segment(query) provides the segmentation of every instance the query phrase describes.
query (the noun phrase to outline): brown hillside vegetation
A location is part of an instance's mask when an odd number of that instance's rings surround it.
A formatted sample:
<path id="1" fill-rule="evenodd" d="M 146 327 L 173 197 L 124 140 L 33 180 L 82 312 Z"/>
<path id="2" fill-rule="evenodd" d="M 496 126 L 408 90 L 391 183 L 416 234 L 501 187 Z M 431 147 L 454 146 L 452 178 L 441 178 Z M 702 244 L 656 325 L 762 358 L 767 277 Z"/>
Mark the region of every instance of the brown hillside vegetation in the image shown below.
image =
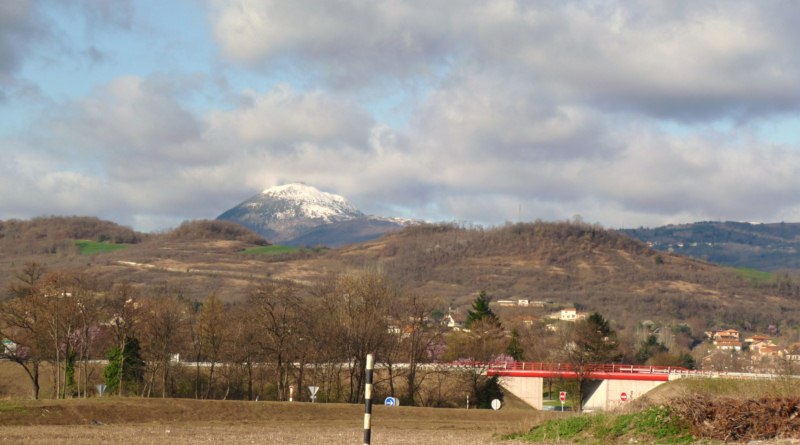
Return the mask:
<path id="1" fill-rule="evenodd" d="M 109 221 L 105 221 L 92 217 L 70 216 L 72 217 L 45 217 L 35 218 L 28 221 L 14 220 L 0 221 L 0 249 L 5 254 L 53 254 L 66 251 L 71 253 L 75 252 L 74 245 L 68 241 L 79 240 L 90 240 L 103 242 L 135 244 L 141 242 L 147 236 Z"/>
<path id="2" fill-rule="evenodd" d="M 260 236 L 245 228 L 235 223 L 224 221 L 220 221 L 199 220 L 197 221 L 188 221 L 183 223 L 177 228 L 167 232 L 160 237 L 156 242 L 162 243 L 166 240 L 174 242 L 184 242 L 200 240 L 218 240 L 239 241 L 256 245 L 268 245 L 269 243 Z"/>
<path id="3" fill-rule="evenodd" d="M 774 289 L 756 288 L 731 270 L 693 259 L 653 251 L 644 244 L 612 231 L 583 224 L 537 222 L 530 224 L 517 224 L 495 229 L 469 229 L 451 225 L 423 226 L 411 228 L 370 243 L 342 249 L 332 253 L 352 267 L 375 261 L 421 290 L 440 295 L 458 305 L 468 304 L 478 290 L 484 289 L 496 299 L 522 298 L 554 302 L 602 312 L 619 323 L 652 319 L 688 321 L 698 317 L 705 326 L 726 323 L 756 327 L 786 321 L 798 321 L 800 303 L 793 299 L 777 297 Z"/>
<path id="4" fill-rule="evenodd" d="M 653 251 L 644 244 L 611 230 L 585 224 L 564 222 L 540 222 L 510 225 L 490 229 L 462 227 L 454 224 L 416 225 L 374 241 L 327 251 L 301 251 L 286 255 L 248 254 L 245 249 L 265 244 L 263 240 L 224 223 L 194 222 L 167 233 L 147 236 L 147 240 L 124 250 L 88 256 L 60 254 L 17 255 L 3 250 L 0 277 L 6 280 L 26 261 L 33 259 L 52 269 L 79 270 L 105 283 L 155 284 L 193 299 L 202 299 L 213 293 L 227 301 L 240 300 L 253 281 L 267 278 L 286 279 L 309 285 L 333 274 L 364 267 L 379 267 L 410 290 L 441 302 L 443 309 L 467 306 L 482 289 L 495 299 L 525 299 L 549 302 L 548 309 L 574 305 L 586 311 L 600 311 L 622 329 L 643 320 L 684 321 L 695 327 L 731 326 L 753 331 L 800 321 L 800 302 L 792 298 L 779 296 L 776 288 L 765 286 L 756 287 L 732 270 L 685 257 Z"/>

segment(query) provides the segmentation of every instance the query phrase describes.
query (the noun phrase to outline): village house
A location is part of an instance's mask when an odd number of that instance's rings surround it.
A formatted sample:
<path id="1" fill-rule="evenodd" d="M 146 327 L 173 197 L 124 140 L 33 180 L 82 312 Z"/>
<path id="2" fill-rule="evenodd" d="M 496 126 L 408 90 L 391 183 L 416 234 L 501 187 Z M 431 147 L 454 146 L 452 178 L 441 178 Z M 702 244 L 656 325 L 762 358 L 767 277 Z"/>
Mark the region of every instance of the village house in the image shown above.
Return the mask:
<path id="1" fill-rule="evenodd" d="M 587 313 L 583 312 L 578 312 L 576 308 L 567 308 L 561 310 L 559 316 L 559 320 L 572 322 L 585 319 L 587 318 Z"/>
<path id="2" fill-rule="evenodd" d="M 712 344 L 720 350 L 733 351 L 741 351 L 744 345 L 740 340 L 740 333 L 735 329 L 727 329 L 725 330 L 714 330 L 705 332 L 705 336 L 711 340 Z"/>
<path id="3" fill-rule="evenodd" d="M 444 315 L 440 323 L 443 326 L 455 331 L 459 331 L 463 330 L 465 318 L 458 313 L 454 311 L 450 310 L 448 314 Z"/>
<path id="4" fill-rule="evenodd" d="M 767 336 L 763 335 L 758 334 L 760 335 L 754 335 L 745 339 L 744 342 L 751 345 L 756 343 L 768 341 L 771 339 Z"/>
<path id="5" fill-rule="evenodd" d="M 576 308 L 564 308 L 559 311 L 549 314 L 546 318 L 569 322 L 573 322 L 587 318 L 587 314 L 583 312 L 578 312 Z"/>
<path id="6" fill-rule="evenodd" d="M 757 351 L 757 355 L 761 357 L 778 358 L 783 357 L 785 353 L 779 346 L 772 344 L 768 344 L 760 347 Z"/>
<path id="7" fill-rule="evenodd" d="M 577 309 L 573 308 L 564 308 L 566 309 L 561 309 L 559 319 L 563 321 L 573 321 L 577 320 Z"/>
<path id="8" fill-rule="evenodd" d="M 776 345 L 771 341 L 771 340 L 767 339 L 762 341 L 758 341 L 750 344 L 750 350 L 758 357 L 779 357 L 783 356 L 784 352 Z"/>
<path id="9" fill-rule="evenodd" d="M 742 342 L 735 340 L 715 340 L 714 345 L 720 350 L 741 351 L 742 347 Z"/>
<path id="10" fill-rule="evenodd" d="M 740 333 L 735 329 L 728 329 L 726 330 L 714 330 L 705 332 L 705 336 L 710 339 L 715 346 L 718 346 L 718 342 L 740 342 Z"/>

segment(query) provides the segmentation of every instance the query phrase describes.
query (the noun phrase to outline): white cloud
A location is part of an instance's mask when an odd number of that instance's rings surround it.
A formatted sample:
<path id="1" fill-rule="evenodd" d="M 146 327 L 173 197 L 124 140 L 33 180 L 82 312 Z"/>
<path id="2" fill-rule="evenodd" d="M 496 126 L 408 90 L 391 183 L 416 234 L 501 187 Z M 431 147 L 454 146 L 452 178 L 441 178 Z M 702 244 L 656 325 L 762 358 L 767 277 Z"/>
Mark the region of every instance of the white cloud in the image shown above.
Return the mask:
<path id="1" fill-rule="evenodd" d="M 213 217 L 263 188 L 290 181 L 302 181 L 347 196 L 366 212 L 493 223 L 522 219 L 567 219 L 577 214 L 604 225 L 652 225 L 698 219 L 772 220 L 798 214 L 800 206 L 800 147 L 771 143 L 765 130 L 777 118 L 792 123 L 800 100 L 800 53 L 795 51 L 800 13 L 786 3 L 755 4 L 739 0 L 618 2 L 477 0 L 275 1 L 210 1 L 209 22 L 224 60 L 212 60 L 204 70 L 193 64 L 191 73 L 172 71 L 170 59 L 157 71 L 115 73 L 84 96 L 48 98 L 49 107 L 16 129 L 0 128 L 5 158 L 0 185 L 23 191 L 0 195 L 0 206 L 11 214 L 90 213 L 149 228 L 184 218 Z M 41 11 L 21 1 L 22 9 L 0 6 L 0 43 L 0 81 L 13 79 L 16 91 L 0 93 L 34 109 L 20 91 L 26 80 L 18 77 L 30 49 L 45 33 Z M 86 25 L 125 29 L 131 36 L 145 29 L 132 23 L 143 11 L 105 9 L 85 18 Z M 112 38 L 99 48 L 118 62 L 129 56 Z M 174 43 L 166 42 L 152 51 L 169 59 Z M 395 121 L 376 117 L 385 112 L 403 116 Z M 84 14 L 88 0 L 69 10 Z M 98 74 L 111 66 L 99 59 Z"/>
<path id="2" fill-rule="evenodd" d="M 364 145 L 371 125 L 371 118 L 354 103 L 319 91 L 315 91 L 299 94 L 287 86 L 280 85 L 265 94 L 248 93 L 248 104 L 233 111 L 220 111 L 212 113 L 210 120 L 213 132 L 230 136 L 239 143 L 247 147 L 262 147 L 269 150 L 290 149 L 301 143 L 310 143 L 334 147 L 351 148 Z"/>
<path id="3" fill-rule="evenodd" d="M 291 2 L 242 0 L 216 3 L 215 33 L 225 55 L 260 69 L 287 65 L 337 86 L 369 85 L 389 78 L 440 77 L 446 67 L 470 65 L 493 71 L 500 79 L 544 84 L 547 89 L 602 104 L 610 108 L 635 109 L 657 116 L 684 120 L 797 109 L 800 87 L 800 54 L 793 50 L 798 36 L 795 25 L 786 18 L 799 16 L 789 4 L 758 5 L 744 1 L 668 2 L 600 2 L 428 1 L 321 2 L 299 0 Z"/>

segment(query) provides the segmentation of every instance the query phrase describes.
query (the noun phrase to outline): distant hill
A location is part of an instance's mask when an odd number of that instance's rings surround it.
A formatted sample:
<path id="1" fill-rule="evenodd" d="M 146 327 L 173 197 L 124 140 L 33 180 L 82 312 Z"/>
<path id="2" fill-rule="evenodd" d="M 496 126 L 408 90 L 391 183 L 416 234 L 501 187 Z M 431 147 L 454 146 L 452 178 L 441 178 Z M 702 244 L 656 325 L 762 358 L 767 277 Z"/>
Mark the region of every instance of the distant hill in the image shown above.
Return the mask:
<path id="1" fill-rule="evenodd" d="M 294 246 L 321 246 L 336 247 L 375 239 L 386 233 L 402 228 L 408 222 L 398 219 L 377 217 L 365 215 L 342 196 L 324 192 L 306 184 L 292 183 L 267 189 L 219 215 L 217 219 L 237 223 L 264 237 L 272 243 Z"/>
<path id="2" fill-rule="evenodd" d="M 38 261 L 49 269 L 80 272 L 96 281 L 101 289 L 112 283 L 125 282 L 201 300 L 214 293 L 227 302 L 243 299 L 256 281 L 286 279 L 312 287 L 338 273 L 365 268 L 379 268 L 407 289 L 433 302 L 442 312 L 450 308 L 466 310 L 481 289 L 495 299 L 540 301 L 533 313 L 537 318 L 567 305 L 585 311 L 599 311 L 621 329 L 634 331 L 644 319 L 673 324 L 684 323 L 696 334 L 713 327 L 736 327 L 750 332 L 765 331 L 771 326 L 793 326 L 800 323 L 800 281 L 790 275 L 748 275 L 700 260 L 657 250 L 620 232 L 583 224 L 535 222 L 486 229 L 462 227 L 454 224 L 416 224 L 372 240 L 329 250 L 300 249 L 276 254 L 262 247 L 266 241 L 229 222 L 190 222 L 170 232 L 151 235 L 126 249 L 87 256 L 73 251 L 19 255 L 0 250 L 0 288 L 5 288 L 25 261 Z"/>
<path id="3" fill-rule="evenodd" d="M 656 250 L 676 253 L 723 265 L 773 271 L 784 269 L 800 269 L 800 223 L 785 223 L 755 224 L 740 222 L 698 222 L 693 224 L 670 225 L 651 229 L 645 228 L 618 230 L 620 232 L 647 243 Z"/>
<path id="4" fill-rule="evenodd" d="M 480 290 L 485 290 L 496 299 L 528 299 L 549 303 L 548 307 L 576 306 L 582 310 L 599 311 L 623 326 L 630 326 L 647 319 L 674 322 L 684 322 L 696 327 L 722 325 L 737 326 L 746 330 L 759 327 L 763 329 L 782 320 L 800 320 L 800 288 L 790 276 L 785 283 L 772 277 L 754 282 L 752 277 L 702 261 L 679 255 L 654 250 L 646 244 L 615 231 L 582 224 L 536 222 L 489 229 L 470 229 L 449 225 L 426 225 L 411 227 L 370 242 L 335 250 L 329 253 L 352 265 L 376 262 L 422 294 L 434 295 L 460 307 L 468 305 Z"/>
<path id="5" fill-rule="evenodd" d="M 218 240 L 241 241 L 260 246 L 265 246 L 269 244 L 264 238 L 234 222 L 224 221 L 195 220 L 183 222 L 180 226 L 165 233 L 160 237 L 164 240 L 177 241 Z"/>
<path id="6" fill-rule="evenodd" d="M 62 252 L 72 252 L 76 251 L 73 240 L 86 240 L 115 243 L 136 244 L 146 239 L 148 235 L 133 230 L 110 221 L 101 220 L 95 217 L 79 216 L 52 216 L 34 218 L 30 220 L 13 220 L 0 221 L 0 251 L 9 254 L 23 255 L 28 254 L 52 254 Z"/>

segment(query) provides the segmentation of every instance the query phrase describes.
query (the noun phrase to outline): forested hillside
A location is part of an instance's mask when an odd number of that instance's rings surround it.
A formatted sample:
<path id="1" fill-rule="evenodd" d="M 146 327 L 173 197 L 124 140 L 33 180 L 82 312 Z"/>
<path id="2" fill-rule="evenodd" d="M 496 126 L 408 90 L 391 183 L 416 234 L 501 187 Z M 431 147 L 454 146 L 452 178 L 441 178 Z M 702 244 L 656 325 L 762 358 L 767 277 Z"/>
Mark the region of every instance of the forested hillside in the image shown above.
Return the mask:
<path id="1" fill-rule="evenodd" d="M 788 223 L 754 224 L 742 222 L 698 222 L 693 224 L 671 225 L 655 228 L 623 229 L 621 232 L 647 243 L 657 250 L 673 252 L 701 259 L 718 264 L 772 271 L 784 269 L 800 269 L 800 223 Z"/>
<path id="2" fill-rule="evenodd" d="M 601 312 L 622 325 L 633 325 L 645 319 L 689 322 L 696 326 L 734 325 L 751 329 L 800 319 L 800 296 L 796 282 L 789 276 L 755 282 L 736 271 L 679 255 L 659 252 L 618 232 L 584 224 L 536 222 L 491 229 L 471 229 L 450 225 L 425 226 L 410 228 L 372 243 L 332 252 L 351 266 L 378 260 L 388 270 L 427 293 L 441 296 L 457 305 L 465 305 L 477 290 L 485 290 L 497 299 L 524 298 L 558 303 Z"/>
<path id="3" fill-rule="evenodd" d="M 14 220 L 0 221 L 0 250 L 5 254 L 52 254 L 62 252 L 75 252 L 73 240 L 91 240 L 101 242 L 136 244 L 140 242 L 148 236 L 143 234 L 109 221 L 104 221 L 94 217 L 73 217 L 41 217 L 28 220 Z"/>
<path id="4" fill-rule="evenodd" d="M 0 276 L 6 284 L 25 261 L 37 261 L 50 269 L 86 272 L 107 287 L 124 281 L 135 285 L 156 285 L 199 301 L 213 292 L 225 301 L 240 301 L 254 281 L 285 278 L 308 286 L 349 270 L 378 267 L 410 290 L 440 302 L 441 309 L 465 307 L 483 290 L 495 299 L 525 299 L 547 303 L 547 307 L 572 306 L 588 311 L 599 311 L 621 326 L 634 326 L 643 320 L 688 323 L 696 327 L 731 326 L 754 330 L 800 322 L 800 287 L 790 274 L 754 277 L 702 261 L 658 251 L 619 232 L 585 224 L 536 222 L 485 229 L 446 224 L 413 226 L 371 242 L 330 250 L 257 250 L 267 241 L 228 222 L 190 222 L 170 232 L 142 237 L 130 231 L 128 240 L 138 242 L 124 250 L 84 256 L 65 248 L 64 253 L 15 254 L 10 250 L 2 250 Z M 69 245 L 68 239 L 93 235 L 89 229 L 76 229 L 58 238 L 54 229 L 43 238 L 56 245 Z M 30 251 L 39 238 L 32 236 L 17 239 L 20 251 Z M 99 223 L 87 218 L 90 228 Z M 26 248 L 20 239 L 32 240 Z"/>
<path id="5" fill-rule="evenodd" d="M 348 336 L 367 320 L 374 338 L 384 339 L 384 354 L 397 354 L 398 363 L 409 360 L 406 353 L 421 354 L 436 350 L 437 361 L 479 357 L 472 346 L 493 345 L 480 356 L 482 361 L 504 351 L 531 360 L 559 360 L 569 326 L 551 329 L 549 314 L 571 306 L 583 313 L 599 313 L 618 334 L 621 353 L 627 361 L 645 362 L 660 353 L 660 363 L 690 363 L 706 356 L 703 347 L 695 349 L 707 329 L 736 328 L 746 334 L 768 332 L 786 344 L 800 340 L 800 288 L 792 276 L 753 275 L 675 254 L 660 252 L 619 232 L 581 223 L 537 222 L 485 229 L 448 224 L 412 226 L 370 242 L 332 250 L 287 249 L 273 246 L 245 229 L 227 222 L 193 221 L 167 232 L 134 239 L 125 249 L 82 252 L 70 249 L 22 254 L 0 252 L 5 336 L 19 343 L 30 340 L 15 322 L 40 309 L 46 317 L 58 311 L 65 335 L 76 326 L 89 327 L 86 310 L 91 309 L 96 323 L 134 316 L 96 339 L 89 330 L 82 334 L 99 349 L 77 351 L 87 361 L 115 348 L 125 350 L 126 326 L 134 328 L 145 361 L 154 366 L 136 379 L 140 394 L 163 390 L 162 395 L 200 396 L 204 384 L 198 375 L 181 377 L 194 383 L 194 388 L 169 386 L 172 354 L 208 361 L 219 359 L 237 365 L 226 368 L 237 397 L 251 398 L 253 381 L 246 364 L 265 359 L 286 365 L 285 373 L 293 372 L 299 351 L 334 368 L 325 378 L 340 382 L 334 367 L 362 357 L 372 347 Z M 496 305 L 497 324 L 470 326 L 471 332 L 488 332 L 487 337 L 451 334 L 439 321 L 450 315 L 467 317 L 480 292 L 486 302 L 510 301 L 512 307 Z M 104 236 L 111 231 L 89 229 L 107 226 L 87 218 L 88 227 L 74 227 L 57 239 L 56 230 L 41 230 L 50 241 L 69 246 L 78 237 Z M 291 306 L 292 326 L 262 326 L 276 307 L 275 300 Z M 390 332 L 405 332 L 412 320 L 423 335 L 412 344 L 390 342 Z M 207 322 L 226 327 L 227 349 L 203 331 Z M 246 348 L 256 343 L 247 335 L 257 335 L 283 345 L 277 354 L 269 345 L 253 353 Z M 326 397 L 353 401 L 359 396 L 330 385 Z M 280 371 L 276 377 L 277 398 L 284 397 L 288 382 Z M 228 393 L 221 381 L 204 387 L 221 398 Z M 58 363 L 60 350 L 45 349 L 41 360 Z M 56 219 L 49 224 L 34 220 L 31 227 L 59 227 L 64 222 Z M 19 251 L 32 252 L 38 238 L 29 234 L 30 246 Z M 354 388 L 360 387 L 359 374 L 349 374 Z M 518 299 L 530 302 L 529 307 L 516 308 Z M 51 295 L 76 297 L 60 301 Z M 449 398 L 425 403 L 451 403 Z M 296 343 L 283 343 L 286 334 Z M 38 332 L 51 332 L 42 324 Z M 19 358 L 28 364 L 32 357 Z"/>

